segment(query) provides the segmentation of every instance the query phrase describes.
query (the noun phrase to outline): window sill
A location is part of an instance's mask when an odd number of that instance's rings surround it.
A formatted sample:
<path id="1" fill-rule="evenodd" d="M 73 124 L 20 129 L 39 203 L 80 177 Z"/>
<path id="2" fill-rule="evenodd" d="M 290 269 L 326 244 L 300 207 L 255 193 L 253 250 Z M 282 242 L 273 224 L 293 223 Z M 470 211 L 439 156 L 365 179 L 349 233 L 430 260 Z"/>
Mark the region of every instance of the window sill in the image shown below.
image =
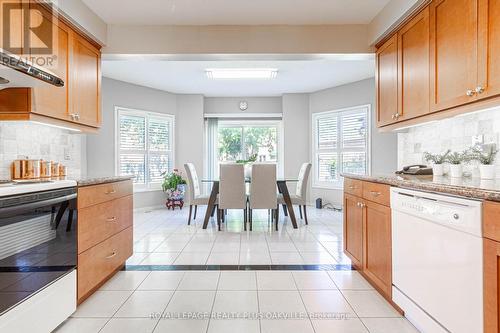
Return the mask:
<path id="1" fill-rule="evenodd" d="M 152 192 L 161 191 L 162 193 L 162 191 L 161 187 L 160 189 L 152 188 L 134 188 L 133 192 L 135 193 L 139 193 Z"/>
<path id="2" fill-rule="evenodd" d="M 318 185 L 312 185 L 312 188 L 315 189 L 332 190 L 343 190 L 343 186 L 336 186 Z"/>

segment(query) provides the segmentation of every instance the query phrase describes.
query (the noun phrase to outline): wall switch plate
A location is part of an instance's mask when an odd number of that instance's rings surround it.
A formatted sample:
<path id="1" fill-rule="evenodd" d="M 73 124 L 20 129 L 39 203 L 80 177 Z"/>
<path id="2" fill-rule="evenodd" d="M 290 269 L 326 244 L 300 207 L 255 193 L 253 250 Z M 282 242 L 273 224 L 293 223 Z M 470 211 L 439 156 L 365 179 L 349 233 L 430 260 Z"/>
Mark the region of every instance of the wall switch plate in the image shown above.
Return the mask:
<path id="1" fill-rule="evenodd" d="M 472 136 L 472 144 L 473 146 L 481 144 L 484 142 L 484 136 L 482 135 L 475 135 L 477 136 Z"/>
<path id="2" fill-rule="evenodd" d="M 69 153 L 69 148 L 64 148 L 64 159 L 66 160 L 70 160 L 71 158 L 70 151 Z"/>

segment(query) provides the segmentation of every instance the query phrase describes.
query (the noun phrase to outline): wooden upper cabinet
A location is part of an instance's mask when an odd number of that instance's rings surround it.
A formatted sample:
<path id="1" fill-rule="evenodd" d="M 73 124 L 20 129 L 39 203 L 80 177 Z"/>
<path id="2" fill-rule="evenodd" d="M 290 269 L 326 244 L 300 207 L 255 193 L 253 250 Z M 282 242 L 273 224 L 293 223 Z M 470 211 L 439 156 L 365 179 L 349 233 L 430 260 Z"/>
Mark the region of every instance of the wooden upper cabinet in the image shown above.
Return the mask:
<path id="1" fill-rule="evenodd" d="M 378 288 L 385 294 L 390 297 L 392 293 L 392 266 L 391 213 L 391 208 L 371 201 L 364 201 L 364 212 L 363 243 L 364 252 L 363 255 L 363 271 Z"/>
<path id="2" fill-rule="evenodd" d="M 69 75 L 68 67 L 69 59 L 69 48 L 70 30 L 66 25 L 56 19 L 47 11 L 39 5 L 31 5 L 30 13 L 32 25 L 40 27 L 37 33 L 39 35 L 46 34 L 48 39 L 53 37 L 53 54 L 48 56 L 40 56 L 47 59 L 51 59 L 51 64 L 46 68 L 64 80 L 64 87 L 57 87 L 53 86 L 39 87 L 32 89 L 32 104 L 33 102 L 32 112 L 39 114 L 48 116 L 59 119 L 65 120 L 69 119 L 68 114 L 68 97 Z M 39 38 L 33 34 L 29 44 L 31 49 L 45 46 Z M 43 25 L 41 24 L 43 18 L 51 22 L 53 26 Z M 35 58 L 39 55 L 30 52 Z"/>
<path id="3" fill-rule="evenodd" d="M 363 208 L 359 205 L 363 202 L 361 198 L 348 194 L 344 194 L 344 224 L 343 233 L 344 239 L 344 250 L 351 260 L 353 265 L 360 269 L 362 268 L 363 260 Z"/>
<path id="4" fill-rule="evenodd" d="M 429 29 L 430 25 L 429 16 L 429 8 L 427 7 L 403 27 L 398 33 L 398 95 L 399 99 L 398 112 L 400 116 L 399 120 L 404 120 L 424 115 L 429 113 L 429 90 L 430 92 L 429 79 L 430 43 Z"/>
<path id="5" fill-rule="evenodd" d="M 76 122 L 94 127 L 98 127 L 100 123 L 101 91 L 101 58 L 100 51 L 85 39 L 75 34 L 72 46 L 73 57 L 72 58 L 72 83 L 71 94 L 72 98 L 70 115 L 76 116 Z"/>
<path id="6" fill-rule="evenodd" d="M 27 6 L 27 4 L 23 4 L 21 0 L 0 0 L 0 18 L 2 23 L 0 27 L 0 48 L 5 49 L 15 54 L 20 55 L 24 54 L 23 21 L 23 16 L 21 8 Z M 9 20 L 10 24 L 4 21 L 4 17 Z M 8 43 L 3 43 L 8 39 Z"/>
<path id="7" fill-rule="evenodd" d="M 479 0 L 478 19 L 479 34 L 478 47 L 478 79 L 476 88 L 477 98 L 482 98 L 494 96 L 500 94 L 500 0 Z"/>
<path id="8" fill-rule="evenodd" d="M 477 51 L 478 45 L 478 0 L 435 0 L 430 5 L 430 43 L 431 59 L 430 63 L 431 73 L 431 84 L 430 105 L 431 111 L 438 111 L 475 101 L 475 89 L 477 85 L 478 63 Z"/>
<path id="9" fill-rule="evenodd" d="M 386 42 L 377 50 L 376 57 L 376 75 L 377 121 L 379 126 L 389 125 L 397 120 L 395 118 L 398 113 L 398 55 L 397 36 L 395 35 Z"/>

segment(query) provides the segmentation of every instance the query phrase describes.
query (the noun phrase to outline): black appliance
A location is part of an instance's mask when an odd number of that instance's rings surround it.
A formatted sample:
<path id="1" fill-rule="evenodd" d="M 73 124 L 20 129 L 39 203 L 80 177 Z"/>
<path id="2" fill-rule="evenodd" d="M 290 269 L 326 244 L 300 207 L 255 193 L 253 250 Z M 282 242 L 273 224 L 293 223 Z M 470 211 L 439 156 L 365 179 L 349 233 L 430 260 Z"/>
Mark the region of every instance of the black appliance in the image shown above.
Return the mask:
<path id="1" fill-rule="evenodd" d="M 74 187 L 0 197 L 0 315 L 72 271 L 76 268 L 77 260 L 77 244 L 76 221 L 72 223 L 72 213 L 64 213 L 70 205 L 75 206 L 77 193 L 75 186 Z"/>

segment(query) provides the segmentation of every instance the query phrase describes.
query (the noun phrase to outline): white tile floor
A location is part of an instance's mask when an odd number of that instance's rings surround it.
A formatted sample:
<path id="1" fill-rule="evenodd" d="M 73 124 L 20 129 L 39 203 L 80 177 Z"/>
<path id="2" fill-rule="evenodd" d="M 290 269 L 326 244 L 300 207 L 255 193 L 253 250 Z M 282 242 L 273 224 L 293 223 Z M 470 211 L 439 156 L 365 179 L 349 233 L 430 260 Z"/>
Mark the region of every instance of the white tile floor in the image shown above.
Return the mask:
<path id="1" fill-rule="evenodd" d="M 119 273 L 78 308 L 77 312 L 58 329 L 56 333 L 86 333 L 109 332 L 125 333 L 132 332 L 165 332 L 188 333 L 207 332 L 265 332 L 366 333 L 416 333 L 416 329 L 403 318 L 355 271 L 144 271 L 124 271 Z M 179 319 L 181 317 L 197 315 L 196 319 Z M 295 315 L 295 318 L 283 319 L 285 315 Z M 231 319 L 224 317 L 232 314 Z"/>
<path id="2" fill-rule="evenodd" d="M 80 306 L 74 314 L 55 331 L 59 333 L 136 332 L 216 333 L 233 332 L 286 333 L 417 333 L 416 329 L 396 312 L 368 283 L 358 272 L 348 270 L 326 271 L 123 271 L 118 273 L 98 291 Z M 342 253 L 342 230 L 341 213 L 310 209 L 309 227 L 301 221 L 299 230 L 294 230 L 287 219 L 282 219 L 279 232 L 270 229 L 267 222 L 267 213 L 254 214 L 254 232 L 242 232 L 240 212 L 229 212 L 226 230 L 218 232 L 213 221 L 206 231 L 201 228 L 203 210 L 192 226 L 186 226 L 186 210 L 174 212 L 163 210 L 135 214 L 135 235 L 134 256 L 128 261 L 129 265 L 184 265 L 228 264 L 232 265 L 305 264 L 351 264 Z"/>
<path id="3" fill-rule="evenodd" d="M 242 211 L 229 211 L 226 223 L 222 231 L 218 232 L 215 219 L 211 219 L 208 229 L 201 229 L 205 210 L 200 207 L 197 219 L 187 226 L 187 209 L 172 211 L 163 209 L 135 214 L 134 242 L 134 256 L 129 259 L 127 264 L 132 265 L 249 265 L 292 264 L 350 264 L 349 259 L 342 253 L 342 213 L 325 210 L 308 209 L 309 225 L 305 225 L 303 220 L 298 219 L 300 229 L 293 229 L 289 220 L 281 214 L 279 231 L 277 233 L 269 224 L 267 210 L 254 211 L 253 231 L 243 232 Z"/>

